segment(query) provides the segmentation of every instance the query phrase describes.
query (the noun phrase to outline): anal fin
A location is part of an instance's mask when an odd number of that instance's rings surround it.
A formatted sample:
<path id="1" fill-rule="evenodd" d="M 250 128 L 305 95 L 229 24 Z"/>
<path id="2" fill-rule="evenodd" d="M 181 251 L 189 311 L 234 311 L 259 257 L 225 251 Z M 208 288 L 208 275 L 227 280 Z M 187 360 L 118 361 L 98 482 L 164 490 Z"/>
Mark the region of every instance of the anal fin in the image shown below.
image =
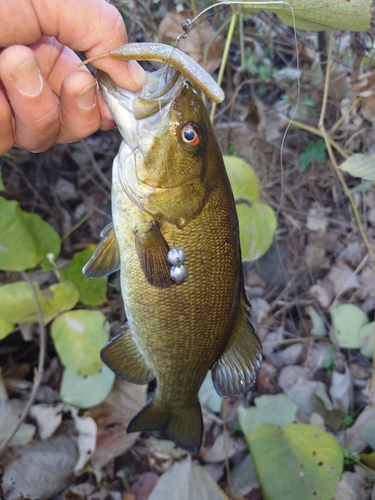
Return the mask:
<path id="1" fill-rule="evenodd" d="M 146 384 L 154 378 L 153 370 L 147 363 L 134 340 L 127 325 L 125 325 L 123 330 L 106 344 L 101 351 L 101 359 L 118 377 L 136 384 Z"/>
<path id="2" fill-rule="evenodd" d="M 106 276 L 120 269 L 120 255 L 117 240 L 113 228 L 113 224 L 111 223 L 105 227 L 101 233 L 102 238 L 88 263 L 83 267 L 82 272 L 86 277 L 95 278 Z"/>
<path id="3" fill-rule="evenodd" d="M 170 276 L 170 271 L 171 267 L 168 261 L 167 256 L 169 249 L 168 245 L 160 231 L 159 227 L 155 221 L 151 221 L 147 226 L 145 230 L 135 230 L 135 243 L 137 253 L 142 270 L 148 282 L 152 285 L 161 288 L 167 288 L 171 286 L 175 283 Z"/>
<path id="4" fill-rule="evenodd" d="M 234 327 L 231 336 L 223 353 L 215 363 L 212 368 L 212 379 L 216 391 L 220 396 L 225 398 L 235 396 L 240 394 L 246 390 L 254 383 L 262 358 L 262 349 L 261 344 L 249 320 L 249 314 L 246 309 L 247 301 L 245 297 L 242 297 L 239 305 Z"/>

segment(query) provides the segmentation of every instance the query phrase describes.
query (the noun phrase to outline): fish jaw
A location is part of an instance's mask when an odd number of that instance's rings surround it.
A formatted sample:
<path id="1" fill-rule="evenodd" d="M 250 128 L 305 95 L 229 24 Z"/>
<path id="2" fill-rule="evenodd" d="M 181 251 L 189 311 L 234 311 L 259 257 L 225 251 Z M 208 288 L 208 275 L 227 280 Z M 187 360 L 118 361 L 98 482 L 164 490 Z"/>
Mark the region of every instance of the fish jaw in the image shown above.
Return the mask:
<path id="1" fill-rule="evenodd" d="M 117 125 L 123 139 L 130 148 L 132 150 L 138 149 L 144 157 L 152 146 L 154 137 L 166 134 L 166 128 L 169 128 L 169 121 L 164 118 L 169 115 L 169 110 L 175 96 L 179 94 L 184 84 L 184 77 L 180 75 L 172 87 L 155 99 L 153 95 L 159 93 L 161 88 L 168 87 L 168 82 L 175 77 L 175 72 L 172 70 L 168 80 L 163 79 L 168 78 L 165 67 L 155 72 L 148 74 L 149 81 L 139 92 L 135 93 L 128 90 L 117 87 L 111 79 L 104 72 L 98 72 L 98 80 L 103 97 L 106 102 Z M 143 119 L 137 119 L 134 113 L 134 109 L 138 98 L 146 99 L 158 104 L 160 101 L 160 106 L 155 113 Z"/>

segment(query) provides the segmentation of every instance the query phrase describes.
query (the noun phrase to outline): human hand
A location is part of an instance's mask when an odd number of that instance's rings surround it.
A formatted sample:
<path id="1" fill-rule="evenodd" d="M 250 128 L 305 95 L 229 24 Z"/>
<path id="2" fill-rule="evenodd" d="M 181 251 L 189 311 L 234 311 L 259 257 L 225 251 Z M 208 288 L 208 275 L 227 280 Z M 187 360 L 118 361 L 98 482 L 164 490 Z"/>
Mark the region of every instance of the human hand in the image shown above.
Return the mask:
<path id="1" fill-rule="evenodd" d="M 75 68 L 80 61 L 74 51 L 82 51 L 89 57 L 106 52 L 128 42 L 124 23 L 118 11 L 104 0 L 0 0 L 0 156 L 15 145 L 34 152 L 46 151 L 54 142 L 64 143 L 76 141 L 88 136 L 99 129 L 107 130 L 115 126 L 112 117 L 98 89 L 95 79 L 85 67 Z M 102 59 L 92 64 L 109 74 L 116 84 L 132 91 L 139 90 L 146 81 L 145 71 L 134 61 L 129 62 L 107 59 Z"/>

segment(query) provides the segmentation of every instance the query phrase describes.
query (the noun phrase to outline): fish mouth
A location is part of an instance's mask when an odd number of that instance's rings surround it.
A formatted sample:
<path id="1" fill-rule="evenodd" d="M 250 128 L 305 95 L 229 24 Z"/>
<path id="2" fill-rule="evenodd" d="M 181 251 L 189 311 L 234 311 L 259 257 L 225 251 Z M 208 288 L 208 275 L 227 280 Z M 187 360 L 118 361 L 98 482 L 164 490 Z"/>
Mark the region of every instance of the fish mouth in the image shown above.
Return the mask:
<path id="1" fill-rule="evenodd" d="M 122 106 L 132 113 L 136 120 L 142 120 L 148 118 L 160 112 L 174 100 L 180 92 L 183 86 L 184 78 L 181 73 L 172 67 L 167 65 L 156 71 L 148 74 L 148 81 L 139 92 L 135 93 L 116 86 L 106 73 L 98 71 L 98 80 L 106 101 L 113 113 L 112 105 L 105 96 L 106 94 L 110 94 L 114 98 L 121 103 Z"/>

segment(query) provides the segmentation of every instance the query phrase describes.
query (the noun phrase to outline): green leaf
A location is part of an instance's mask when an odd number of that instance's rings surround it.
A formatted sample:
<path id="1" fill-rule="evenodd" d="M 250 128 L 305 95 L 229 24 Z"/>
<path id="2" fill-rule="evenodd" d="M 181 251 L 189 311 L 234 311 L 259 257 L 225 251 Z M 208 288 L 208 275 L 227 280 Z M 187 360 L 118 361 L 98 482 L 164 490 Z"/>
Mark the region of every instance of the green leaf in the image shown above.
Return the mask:
<path id="1" fill-rule="evenodd" d="M 1 340 L 8 336 L 12 331 L 15 325 L 15 323 L 9 322 L 1 318 L 0 319 L 0 340 Z"/>
<path id="2" fill-rule="evenodd" d="M 263 5 L 261 7 L 273 12 L 286 24 L 293 27 L 295 22 L 295 27 L 300 30 L 315 31 L 335 30 L 354 31 L 364 31 L 370 27 L 370 12 L 371 0 L 353 0 L 349 2 L 339 2 L 332 0 L 291 0 L 287 3 Z M 253 7 L 242 6 L 248 10 L 253 10 L 257 7 Z M 249 0 L 252 4 L 260 0 Z M 292 14 L 290 6 L 292 7 L 294 15 Z"/>
<path id="3" fill-rule="evenodd" d="M 84 251 L 78 252 L 73 256 L 72 260 L 68 266 L 60 271 L 60 274 L 64 281 L 68 281 L 74 284 L 78 290 L 80 295 L 80 302 L 86 305 L 95 306 L 101 305 L 107 301 L 107 297 L 106 295 L 108 278 L 104 277 L 95 279 L 86 278 L 81 271 L 83 267 L 91 257 L 96 247 L 94 244 L 89 244 Z"/>
<path id="4" fill-rule="evenodd" d="M 358 307 L 352 304 L 343 304 L 330 309 L 331 321 L 332 328 L 330 332 L 334 340 L 338 343 L 339 347 L 343 348 L 356 349 L 360 348 L 360 343 L 358 335 L 360 328 L 369 322 L 367 315 Z"/>
<path id="5" fill-rule="evenodd" d="M 272 243 L 274 233 L 276 229 L 276 218 L 273 209 L 267 205 L 262 203 L 254 203 L 251 207 L 243 203 L 236 206 L 239 222 L 242 259 L 252 261 L 262 256 L 270 247 Z"/>
<path id="6" fill-rule="evenodd" d="M 56 258 L 60 252 L 60 240 L 59 236 L 53 227 L 43 220 L 40 216 L 23 211 L 16 201 L 9 201 L 0 196 L 0 270 L 18 271 L 32 268 L 39 264 L 45 258 L 48 253 L 52 253 Z"/>
<path id="7" fill-rule="evenodd" d="M 38 321 L 37 311 L 30 285 L 26 282 L 18 282 L 0 286 L 0 302 L 1 306 L 0 313 L 0 318 L 10 323 L 34 322 Z M 43 316 L 45 325 L 58 314 L 63 311 L 72 309 L 78 301 L 79 297 L 78 291 L 73 287 L 66 284 L 56 284 L 52 285 L 47 289 L 41 291 L 37 282 L 32 282 L 38 298 Z"/>
<path id="8" fill-rule="evenodd" d="M 108 340 L 109 329 L 109 325 L 104 315 L 98 311 L 86 310 L 75 310 L 66 312 L 55 319 L 51 326 L 51 334 L 56 350 L 63 365 L 77 375 L 94 375 L 102 368 L 103 364 L 100 358 L 100 350 Z"/>
<path id="9" fill-rule="evenodd" d="M 340 478 L 343 467 L 343 452 L 338 442 L 328 433 L 310 425 L 300 424 L 294 424 L 281 428 L 277 426 L 268 424 L 261 424 L 253 429 L 247 436 L 249 446 L 263 494 L 265 500 L 331 500 L 336 485 Z"/>
<path id="10" fill-rule="evenodd" d="M 253 428 L 262 423 L 274 424 L 282 427 L 293 423 L 295 419 L 298 406 L 286 396 L 283 393 L 278 395 L 263 395 L 254 399 L 255 407 L 245 408 L 241 405 L 238 408 L 239 421 L 244 434 L 247 434 L 253 430 Z"/>
<path id="11" fill-rule="evenodd" d="M 315 142 L 310 142 L 305 151 L 299 156 L 300 170 L 301 172 L 305 171 L 310 164 L 313 159 L 317 160 L 317 161 L 321 162 L 325 161 L 326 157 L 326 146 L 324 141 L 325 140 L 321 139 Z"/>
<path id="12" fill-rule="evenodd" d="M 371 359 L 373 358 L 374 349 L 375 327 L 375 323 L 371 322 L 366 324 L 361 327 L 358 333 L 359 344 L 361 353 L 365 356 Z"/>
<path id="13" fill-rule="evenodd" d="M 245 161 L 237 157 L 224 155 L 223 158 L 232 189 L 235 200 L 245 200 L 253 203 L 257 203 L 259 199 L 258 178 L 252 167 Z"/>
<path id="14" fill-rule="evenodd" d="M 104 364 L 101 369 L 97 374 L 90 376 L 80 376 L 73 373 L 67 368 L 63 372 L 60 390 L 60 395 L 63 401 L 67 403 L 83 409 L 87 409 L 97 405 L 104 401 L 111 390 L 115 379 L 115 374 L 107 367 Z"/>
<path id="15" fill-rule="evenodd" d="M 365 180 L 375 181 L 375 154 L 367 157 L 363 154 L 358 153 L 351 156 L 343 163 L 338 167 L 343 171 L 348 173 L 355 177 L 359 177 Z"/>

